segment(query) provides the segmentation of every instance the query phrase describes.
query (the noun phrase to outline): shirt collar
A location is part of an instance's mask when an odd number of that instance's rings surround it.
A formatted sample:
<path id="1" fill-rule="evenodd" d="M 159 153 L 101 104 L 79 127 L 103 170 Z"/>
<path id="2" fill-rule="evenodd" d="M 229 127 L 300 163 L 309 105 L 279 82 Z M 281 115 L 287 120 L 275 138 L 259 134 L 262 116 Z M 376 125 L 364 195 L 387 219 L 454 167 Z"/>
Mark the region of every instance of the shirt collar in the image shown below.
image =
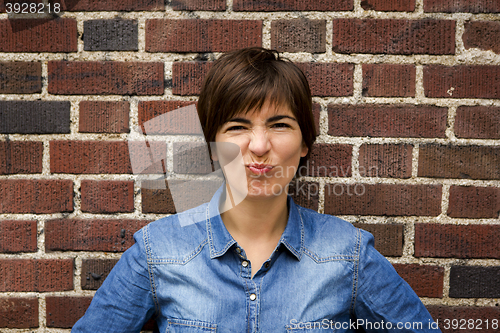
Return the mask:
<path id="1" fill-rule="evenodd" d="M 219 211 L 219 203 L 225 186 L 225 182 L 215 193 L 207 207 L 206 216 L 207 230 L 210 249 L 210 256 L 212 259 L 223 255 L 236 242 L 226 228 L 221 218 Z M 299 207 L 295 204 L 292 198 L 288 196 L 287 200 L 289 212 L 287 224 L 278 244 L 282 244 L 299 260 L 301 260 L 303 250 L 304 234 L 304 228 L 302 218 L 299 211 Z"/>

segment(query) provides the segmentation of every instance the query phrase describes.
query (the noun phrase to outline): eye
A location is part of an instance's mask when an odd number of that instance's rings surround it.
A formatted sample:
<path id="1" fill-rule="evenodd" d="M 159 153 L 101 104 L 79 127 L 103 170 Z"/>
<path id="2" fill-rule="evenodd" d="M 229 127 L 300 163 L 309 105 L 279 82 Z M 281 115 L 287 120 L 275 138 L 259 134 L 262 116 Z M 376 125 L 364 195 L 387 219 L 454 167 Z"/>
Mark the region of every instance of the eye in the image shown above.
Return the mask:
<path id="1" fill-rule="evenodd" d="M 274 128 L 290 128 L 291 126 L 289 124 L 283 123 L 276 123 L 271 126 Z"/>
<path id="2" fill-rule="evenodd" d="M 232 126 L 228 128 L 227 131 L 232 131 L 243 130 L 246 128 L 243 126 Z"/>

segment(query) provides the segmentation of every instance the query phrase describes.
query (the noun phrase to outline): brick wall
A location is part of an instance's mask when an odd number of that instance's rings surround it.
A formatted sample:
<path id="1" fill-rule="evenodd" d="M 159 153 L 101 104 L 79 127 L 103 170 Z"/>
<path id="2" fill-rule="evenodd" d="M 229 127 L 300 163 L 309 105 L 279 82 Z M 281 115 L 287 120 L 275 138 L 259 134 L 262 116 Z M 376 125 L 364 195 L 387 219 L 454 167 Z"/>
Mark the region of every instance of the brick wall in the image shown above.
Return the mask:
<path id="1" fill-rule="evenodd" d="M 55 1 L 31 1 L 62 6 L 57 19 L 7 15 L 9 1 L 0 1 L 0 332 L 66 332 L 84 312 L 93 295 L 124 250 L 132 245 L 134 232 L 151 221 L 174 211 L 168 190 L 141 189 L 131 169 L 126 138 L 138 133 L 135 128 L 149 119 L 196 101 L 201 81 L 216 56 L 227 50 L 256 45 L 277 49 L 299 64 L 310 80 L 319 135 L 311 156 L 311 166 L 298 185 L 308 189 L 295 197 L 300 204 L 326 214 L 335 214 L 374 234 L 377 246 L 415 290 L 444 329 L 445 319 L 474 320 L 475 328 L 482 319 L 482 330 L 467 328 L 468 332 L 493 332 L 492 319 L 500 320 L 500 3 L 496 0 L 345 0 L 337 1 L 157 0 Z"/>

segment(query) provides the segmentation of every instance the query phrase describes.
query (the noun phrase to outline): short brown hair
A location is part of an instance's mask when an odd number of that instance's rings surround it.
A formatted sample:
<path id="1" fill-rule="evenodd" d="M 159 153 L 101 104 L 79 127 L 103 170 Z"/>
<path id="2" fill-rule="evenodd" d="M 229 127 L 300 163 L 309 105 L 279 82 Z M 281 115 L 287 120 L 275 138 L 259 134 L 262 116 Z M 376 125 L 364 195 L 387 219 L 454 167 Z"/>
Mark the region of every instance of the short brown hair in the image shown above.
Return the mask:
<path id="1" fill-rule="evenodd" d="M 214 62 L 203 82 L 197 106 L 199 116 L 205 137 L 207 142 L 214 142 L 218 130 L 228 121 L 238 114 L 260 109 L 268 99 L 271 104 L 288 106 L 296 118 L 302 133 L 302 137 L 308 149 L 308 153 L 299 163 L 303 166 L 308 157 L 316 137 L 316 132 L 312 110 L 312 98 L 308 82 L 304 74 L 297 66 L 287 59 L 280 57 L 277 51 L 256 47 L 252 47 L 226 53 Z"/>

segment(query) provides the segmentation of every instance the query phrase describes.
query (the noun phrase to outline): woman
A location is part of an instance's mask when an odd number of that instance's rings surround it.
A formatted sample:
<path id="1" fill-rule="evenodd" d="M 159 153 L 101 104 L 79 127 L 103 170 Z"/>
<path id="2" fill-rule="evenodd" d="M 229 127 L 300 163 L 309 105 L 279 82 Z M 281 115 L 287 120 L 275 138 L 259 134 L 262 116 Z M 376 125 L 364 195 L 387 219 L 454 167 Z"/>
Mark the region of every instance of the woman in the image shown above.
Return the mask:
<path id="1" fill-rule="evenodd" d="M 287 187 L 300 165 L 305 163 L 316 136 L 311 108 L 311 96 L 305 75 L 292 63 L 279 58 L 276 52 L 260 48 L 249 48 L 226 54 L 214 63 L 204 82 L 197 107 L 206 140 L 217 144 L 211 152 L 213 160 L 218 160 L 225 166 L 228 153 L 224 149 L 226 144 L 239 146 L 246 179 L 234 180 L 219 189 L 210 202 L 183 213 L 181 218 L 191 220 L 181 226 L 178 215 L 169 216 L 148 225 L 134 235 L 136 242 L 123 256 L 97 292 L 86 314 L 73 328 L 73 332 L 137 332 L 150 317 L 156 318 L 160 332 L 352 332 L 363 329 L 368 332 L 424 332 L 432 330 L 432 318 L 411 288 L 399 277 L 389 262 L 374 249 L 372 236 L 344 221 L 297 206 L 287 194 Z M 236 206 L 234 198 L 243 195 L 243 199 Z M 226 179 L 232 179 L 230 171 L 226 170 Z"/>

